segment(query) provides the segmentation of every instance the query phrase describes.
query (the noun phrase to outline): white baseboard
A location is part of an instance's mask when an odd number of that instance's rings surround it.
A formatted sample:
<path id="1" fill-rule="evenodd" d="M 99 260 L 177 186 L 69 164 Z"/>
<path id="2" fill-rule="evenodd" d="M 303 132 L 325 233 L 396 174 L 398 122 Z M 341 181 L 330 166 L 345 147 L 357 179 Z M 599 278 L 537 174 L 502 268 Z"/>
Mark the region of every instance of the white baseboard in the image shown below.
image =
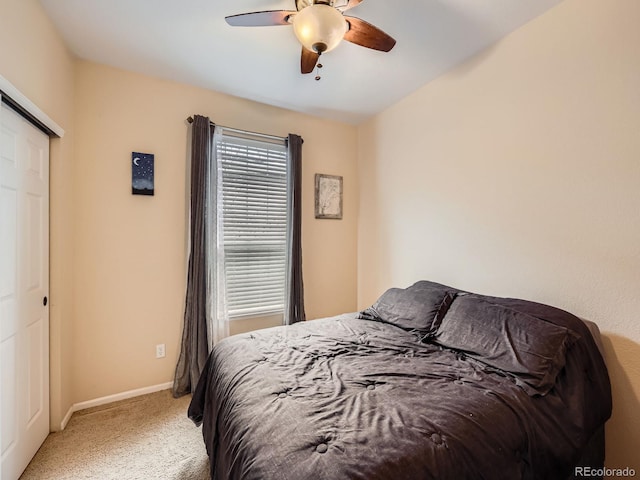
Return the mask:
<path id="1" fill-rule="evenodd" d="M 173 381 L 161 384 L 155 385 L 127 391 L 90 400 L 74 404 L 69 410 L 62 421 L 61 427 L 62 431 L 65 428 L 73 413 L 78 411 L 119 401 L 164 390 L 170 389 L 173 385 Z"/>
<path id="2" fill-rule="evenodd" d="M 75 410 L 74 409 L 74 405 L 72 405 L 69 409 L 66 414 L 62 420 L 60 428 L 61 431 L 65 429 L 71 417 Z"/>

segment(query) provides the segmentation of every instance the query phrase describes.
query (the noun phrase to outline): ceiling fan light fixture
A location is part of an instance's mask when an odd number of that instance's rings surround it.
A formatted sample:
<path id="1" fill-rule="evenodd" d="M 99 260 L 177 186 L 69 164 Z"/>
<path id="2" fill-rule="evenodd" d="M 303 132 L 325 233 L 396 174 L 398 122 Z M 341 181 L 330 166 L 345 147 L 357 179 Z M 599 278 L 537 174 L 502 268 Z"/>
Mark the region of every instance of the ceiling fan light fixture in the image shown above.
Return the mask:
<path id="1" fill-rule="evenodd" d="M 348 29 L 348 25 L 341 12 L 331 6 L 324 4 L 314 4 L 303 9 L 293 17 L 293 24 L 294 32 L 299 41 L 307 50 L 321 54 L 332 50 L 340 43 Z"/>

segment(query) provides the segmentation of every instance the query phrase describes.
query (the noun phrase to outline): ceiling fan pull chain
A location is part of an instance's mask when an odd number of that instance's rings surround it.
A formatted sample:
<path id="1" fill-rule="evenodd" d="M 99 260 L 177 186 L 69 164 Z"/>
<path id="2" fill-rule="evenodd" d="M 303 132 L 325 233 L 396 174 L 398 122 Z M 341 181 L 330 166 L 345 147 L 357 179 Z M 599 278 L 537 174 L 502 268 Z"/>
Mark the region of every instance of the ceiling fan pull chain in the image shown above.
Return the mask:
<path id="1" fill-rule="evenodd" d="M 317 81 L 321 80 L 321 75 L 320 77 L 319 70 L 324 67 L 323 66 L 322 64 L 318 63 L 316 66 L 316 73 L 315 80 Z"/>

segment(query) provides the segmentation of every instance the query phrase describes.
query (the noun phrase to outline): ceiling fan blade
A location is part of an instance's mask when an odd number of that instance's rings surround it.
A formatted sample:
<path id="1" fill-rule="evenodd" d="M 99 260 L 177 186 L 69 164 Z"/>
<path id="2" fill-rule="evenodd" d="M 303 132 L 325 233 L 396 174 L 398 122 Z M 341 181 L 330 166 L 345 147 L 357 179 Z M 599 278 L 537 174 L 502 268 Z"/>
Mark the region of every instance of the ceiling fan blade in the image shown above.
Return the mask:
<path id="1" fill-rule="evenodd" d="M 296 5 L 296 9 L 299 11 L 300 11 L 308 6 L 312 5 L 313 4 L 313 0 L 297 0 L 295 1 Z"/>
<path id="2" fill-rule="evenodd" d="M 243 26 L 247 27 L 262 26 L 289 25 L 289 17 L 298 12 L 294 11 L 277 10 L 275 11 L 262 11 L 239 14 L 225 17 L 227 23 L 232 26 Z"/>
<path id="3" fill-rule="evenodd" d="M 314 69 L 319 58 L 319 54 L 308 50 L 302 46 L 301 63 L 301 73 L 306 74 L 313 72 Z"/>
<path id="4" fill-rule="evenodd" d="M 365 0 L 348 0 L 347 6 L 340 8 L 340 10 L 345 11 L 350 9 L 358 5 L 364 1 Z"/>
<path id="5" fill-rule="evenodd" d="M 396 40 L 378 28 L 361 19 L 354 17 L 344 16 L 349 25 L 349 29 L 344 36 L 344 39 L 352 43 L 379 51 L 388 52 L 395 46 Z"/>

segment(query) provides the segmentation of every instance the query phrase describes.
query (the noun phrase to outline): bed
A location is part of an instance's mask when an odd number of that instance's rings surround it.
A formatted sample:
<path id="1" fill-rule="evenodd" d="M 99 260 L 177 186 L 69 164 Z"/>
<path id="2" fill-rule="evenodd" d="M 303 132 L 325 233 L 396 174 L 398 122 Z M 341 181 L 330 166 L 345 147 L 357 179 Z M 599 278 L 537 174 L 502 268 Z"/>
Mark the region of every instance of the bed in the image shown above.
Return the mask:
<path id="1" fill-rule="evenodd" d="M 188 415 L 202 430 L 210 462 L 212 479 L 276 480 L 325 479 L 572 479 L 577 467 L 601 468 L 604 458 L 604 424 L 611 414 L 610 384 L 604 360 L 596 342 L 597 331 L 575 316 L 557 308 L 527 301 L 478 295 L 423 280 L 405 289 L 391 288 L 365 311 L 238 335 L 223 340 L 213 348 L 192 399 Z"/>

